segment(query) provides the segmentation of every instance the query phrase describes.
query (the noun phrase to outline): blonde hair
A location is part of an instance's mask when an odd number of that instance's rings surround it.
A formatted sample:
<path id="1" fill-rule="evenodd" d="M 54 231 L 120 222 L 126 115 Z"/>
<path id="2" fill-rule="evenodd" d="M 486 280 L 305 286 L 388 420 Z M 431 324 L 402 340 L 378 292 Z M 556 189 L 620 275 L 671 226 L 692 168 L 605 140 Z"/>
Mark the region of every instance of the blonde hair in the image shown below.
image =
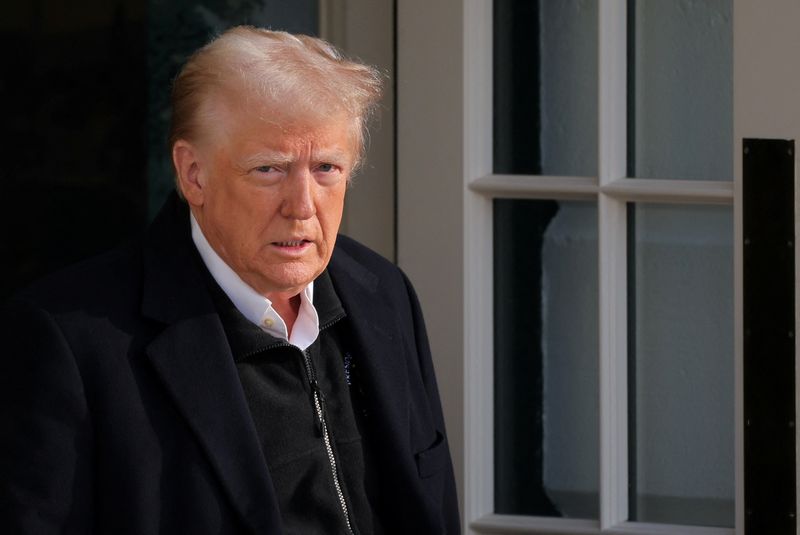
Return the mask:
<path id="1" fill-rule="evenodd" d="M 226 31 L 192 54 L 175 79 L 172 90 L 172 113 L 169 137 L 170 148 L 180 139 L 194 140 L 205 125 L 203 112 L 212 95 L 243 88 L 247 107 L 252 99 L 284 117 L 344 115 L 355 120 L 358 162 L 362 160 L 369 119 L 377 106 L 382 90 L 382 76 L 376 68 L 345 58 L 332 44 L 318 38 L 246 26 L 237 26 Z"/>

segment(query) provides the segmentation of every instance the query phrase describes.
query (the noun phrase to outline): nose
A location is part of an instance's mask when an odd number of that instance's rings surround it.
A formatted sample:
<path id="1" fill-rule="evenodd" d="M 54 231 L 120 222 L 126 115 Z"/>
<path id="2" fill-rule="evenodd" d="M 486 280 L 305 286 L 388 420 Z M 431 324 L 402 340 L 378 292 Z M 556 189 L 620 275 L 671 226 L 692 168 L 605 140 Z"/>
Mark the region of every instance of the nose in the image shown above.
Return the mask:
<path id="1" fill-rule="evenodd" d="M 283 182 L 283 187 L 281 191 L 282 198 L 281 209 L 281 215 L 286 218 L 290 219 L 305 220 L 310 218 L 315 214 L 316 210 L 314 200 L 314 196 L 315 180 L 309 169 L 300 169 L 298 170 L 292 170 Z"/>

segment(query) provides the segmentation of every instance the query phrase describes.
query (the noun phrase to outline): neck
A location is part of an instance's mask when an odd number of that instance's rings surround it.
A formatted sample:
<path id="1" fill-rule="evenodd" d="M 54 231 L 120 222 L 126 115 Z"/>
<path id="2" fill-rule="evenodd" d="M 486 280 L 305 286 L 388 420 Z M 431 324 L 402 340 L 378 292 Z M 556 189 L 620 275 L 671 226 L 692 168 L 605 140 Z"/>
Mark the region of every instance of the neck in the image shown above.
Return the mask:
<path id="1" fill-rule="evenodd" d="M 299 312 L 301 300 L 299 294 L 292 297 L 277 297 L 274 299 L 269 296 L 273 308 L 281 317 L 284 321 L 286 325 L 288 334 L 291 335 L 291 333 Z"/>

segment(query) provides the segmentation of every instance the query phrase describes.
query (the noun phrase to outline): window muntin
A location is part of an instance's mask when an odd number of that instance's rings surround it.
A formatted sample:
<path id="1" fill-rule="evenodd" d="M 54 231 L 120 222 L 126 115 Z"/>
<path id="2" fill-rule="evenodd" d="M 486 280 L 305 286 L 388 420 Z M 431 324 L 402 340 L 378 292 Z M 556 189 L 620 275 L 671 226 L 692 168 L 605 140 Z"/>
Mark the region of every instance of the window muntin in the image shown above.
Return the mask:
<path id="1" fill-rule="evenodd" d="M 548 90 L 546 80 L 540 79 L 533 96 L 540 105 L 533 113 L 529 102 L 527 115 L 505 112 L 506 125 L 527 123 L 530 127 L 523 136 L 504 137 L 498 118 L 505 113 L 497 107 L 499 89 L 497 73 L 498 52 L 497 47 L 498 19 L 495 20 L 495 74 L 494 175 L 478 178 L 470 185 L 474 191 L 497 199 L 511 193 L 518 198 L 540 199 L 541 203 L 552 202 L 563 203 L 558 199 L 578 199 L 598 202 L 598 253 L 594 264 L 599 266 L 598 307 L 602 315 L 598 317 L 598 390 L 587 394 L 585 398 L 596 396 L 600 428 L 598 449 L 595 453 L 602 476 L 599 480 L 600 497 L 599 524 L 608 527 L 627 521 L 673 524 L 675 533 L 684 533 L 702 525 L 732 525 L 731 478 L 722 491 L 699 497 L 695 503 L 721 495 L 717 513 L 706 513 L 682 515 L 653 516 L 653 508 L 642 507 L 636 496 L 637 488 L 648 489 L 655 473 L 648 465 L 646 456 L 640 463 L 645 479 L 639 482 L 636 425 L 637 406 L 643 411 L 648 402 L 637 397 L 635 344 L 631 344 L 630 367 L 626 366 L 625 341 L 628 328 L 634 329 L 631 340 L 636 341 L 637 307 L 627 310 L 625 280 L 635 302 L 637 289 L 635 246 L 627 250 L 630 258 L 626 260 L 626 241 L 635 239 L 636 233 L 628 235 L 625 230 L 636 223 L 635 210 L 628 212 L 625 204 L 634 201 L 680 213 L 697 203 L 710 202 L 729 204 L 733 199 L 733 191 L 729 184 L 720 183 L 732 177 L 731 137 L 732 107 L 724 95 L 720 98 L 721 106 L 691 107 L 692 114 L 674 114 L 668 118 L 676 123 L 671 128 L 707 132 L 719 113 L 726 115 L 714 140 L 705 140 L 703 147 L 691 146 L 690 161 L 663 168 L 663 172 L 639 172 L 650 162 L 660 161 L 679 160 L 683 150 L 689 150 L 681 139 L 665 140 L 641 135 L 648 130 L 637 126 L 636 119 L 647 120 L 647 112 L 662 100 L 657 93 L 640 98 L 634 94 L 628 100 L 625 78 L 633 90 L 641 89 L 648 74 L 644 71 L 642 79 L 636 78 L 636 55 L 630 54 L 631 64 L 626 63 L 626 19 L 625 2 L 575 2 L 563 3 L 578 18 L 581 10 L 593 3 L 597 10 L 599 51 L 596 74 L 599 90 L 588 99 L 596 103 L 601 94 L 601 105 L 592 116 L 576 122 L 572 127 L 583 128 L 594 135 L 596 164 L 591 172 L 573 167 L 587 153 L 576 154 L 570 146 L 563 149 L 562 165 L 554 164 L 559 158 L 547 161 L 545 147 L 557 147 L 559 137 L 546 128 L 547 93 L 559 90 L 554 87 Z M 543 517 L 558 515 L 561 511 L 523 512 L 524 506 L 517 506 L 516 513 L 537 515 L 528 522 L 533 533 L 559 525 L 592 530 L 582 521 L 554 520 Z M 733 331 L 729 324 L 727 361 L 719 363 L 718 377 L 729 375 L 725 388 L 732 393 Z M 543 19 L 558 10 L 554 2 L 540 2 L 537 7 L 536 30 L 546 35 L 549 22 Z M 733 413 L 732 402 L 710 404 L 719 420 L 732 432 Z M 548 44 L 535 36 L 531 28 L 527 36 L 538 43 L 538 60 L 532 59 L 530 50 L 519 61 L 538 61 L 543 65 L 548 60 L 542 57 Z M 732 35 L 731 20 L 723 16 L 713 20 L 725 26 L 714 31 L 719 35 Z M 630 463 L 625 463 L 615 452 L 625 450 L 628 431 L 632 433 Z M 631 9 L 627 23 L 630 31 L 636 31 L 636 2 L 631 0 L 626 3 Z M 542 433 L 542 473 L 548 474 L 546 432 Z M 626 527 L 633 533 L 652 533 L 651 524 L 633 524 Z M 723 67 L 719 86 L 730 96 L 732 84 Z M 730 11 L 730 3 L 707 2 L 706 10 Z M 727 298 L 732 302 L 733 284 L 731 276 L 719 282 L 727 291 Z M 532 3 L 495 0 L 495 15 L 499 4 L 510 6 L 524 4 L 529 11 Z M 723 456 L 728 458 L 734 443 L 730 433 Z M 512 512 L 502 503 L 495 503 L 495 513 Z M 528 165 L 505 165 L 516 158 L 527 159 Z M 629 176 L 661 180 L 624 180 L 626 164 Z M 551 503 L 553 494 L 544 482 L 541 486 Z M 628 372 L 633 376 L 629 389 L 623 388 Z M 494 280 L 504 277 L 496 262 Z M 727 235 L 732 237 L 732 219 L 727 219 Z M 499 174 L 524 174 L 511 180 Z M 585 56 L 576 54 L 561 59 L 567 61 Z M 565 72 L 575 72 L 574 66 L 562 66 Z M 673 99 L 665 109 L 681 104 Z M 547 407 L 547 394 L 544 390 L 542 405 Z M 726 53 L 730 62 L 731 52 L 729 39 Z M 677 95 L 690 100 L 689 91 Z M 723 477 L 732 476 L 732 464 Z M 639 101 L 650 103 L 643 107 L 636 108 Z M 565 515 L 593 519 L 590 515 Z M 499 236 L 495 227 L 495 251 Z M 511 525 L 498 520 L 497 527 Z M 732 270 L 732 258 L 727 265 L 729 274 Z M 581 137 L 567 135 L 561 139 L 573 139 Z M 629 149 L 626 162 L 625 149 L 626 140 Z M 651 156 L 662 150 L 658 160 Z M 496 377 L 495 388 L 500 388 L 501 384 Z M 594 468 L 585 468 L 584 477 Z M 495 201 L 495 223 L 497 223 L 497 205 Z M 503 454 L 495 450 L 495 460 Z M 559 50 L 569 45 L 559 43 Z M 562 80 L 574 80 L 565 75 Z M 730 533 L 726 528 L 718 533 Z M 683 60 L 694 61 L 684 55 Z M 701 121 L 705 129 L 697 127 Z M 691 187 L 685 180 L 693 180 Z M 557 418 L 550 425 L 558 425 Z M 496 476 L 495 497 L 498 489 Z M 681 528 L 676 524 L 689 524 Z M 625 136 L 626 124 L 629 136 Z"/>

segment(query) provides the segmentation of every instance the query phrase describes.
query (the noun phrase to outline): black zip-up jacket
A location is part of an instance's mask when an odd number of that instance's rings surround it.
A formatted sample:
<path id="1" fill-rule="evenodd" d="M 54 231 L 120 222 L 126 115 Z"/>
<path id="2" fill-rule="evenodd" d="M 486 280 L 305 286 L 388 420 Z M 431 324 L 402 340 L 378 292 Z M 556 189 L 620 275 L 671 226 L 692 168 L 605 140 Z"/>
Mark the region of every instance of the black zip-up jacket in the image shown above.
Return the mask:
<path id="1" fill-rule="evenodd" d="M 303 350 L 269 334 L 243 316 L 209 274 L 209 286 L 225 330 L 271 478 L 285 531 L 292 534 L 322 533 L 352 535 L 384 533 L 377 516 L 378 510 L 370 501 L 369 496 L 379 494 L 380 482 L 368 476 L 378 471 L 368 449 L 370 434 L 369 417 L 357 360 L 350 349 L 347 316 L 326 270 L 315 280 L 313 297 L 321 331 L 313 344 Z"/>

